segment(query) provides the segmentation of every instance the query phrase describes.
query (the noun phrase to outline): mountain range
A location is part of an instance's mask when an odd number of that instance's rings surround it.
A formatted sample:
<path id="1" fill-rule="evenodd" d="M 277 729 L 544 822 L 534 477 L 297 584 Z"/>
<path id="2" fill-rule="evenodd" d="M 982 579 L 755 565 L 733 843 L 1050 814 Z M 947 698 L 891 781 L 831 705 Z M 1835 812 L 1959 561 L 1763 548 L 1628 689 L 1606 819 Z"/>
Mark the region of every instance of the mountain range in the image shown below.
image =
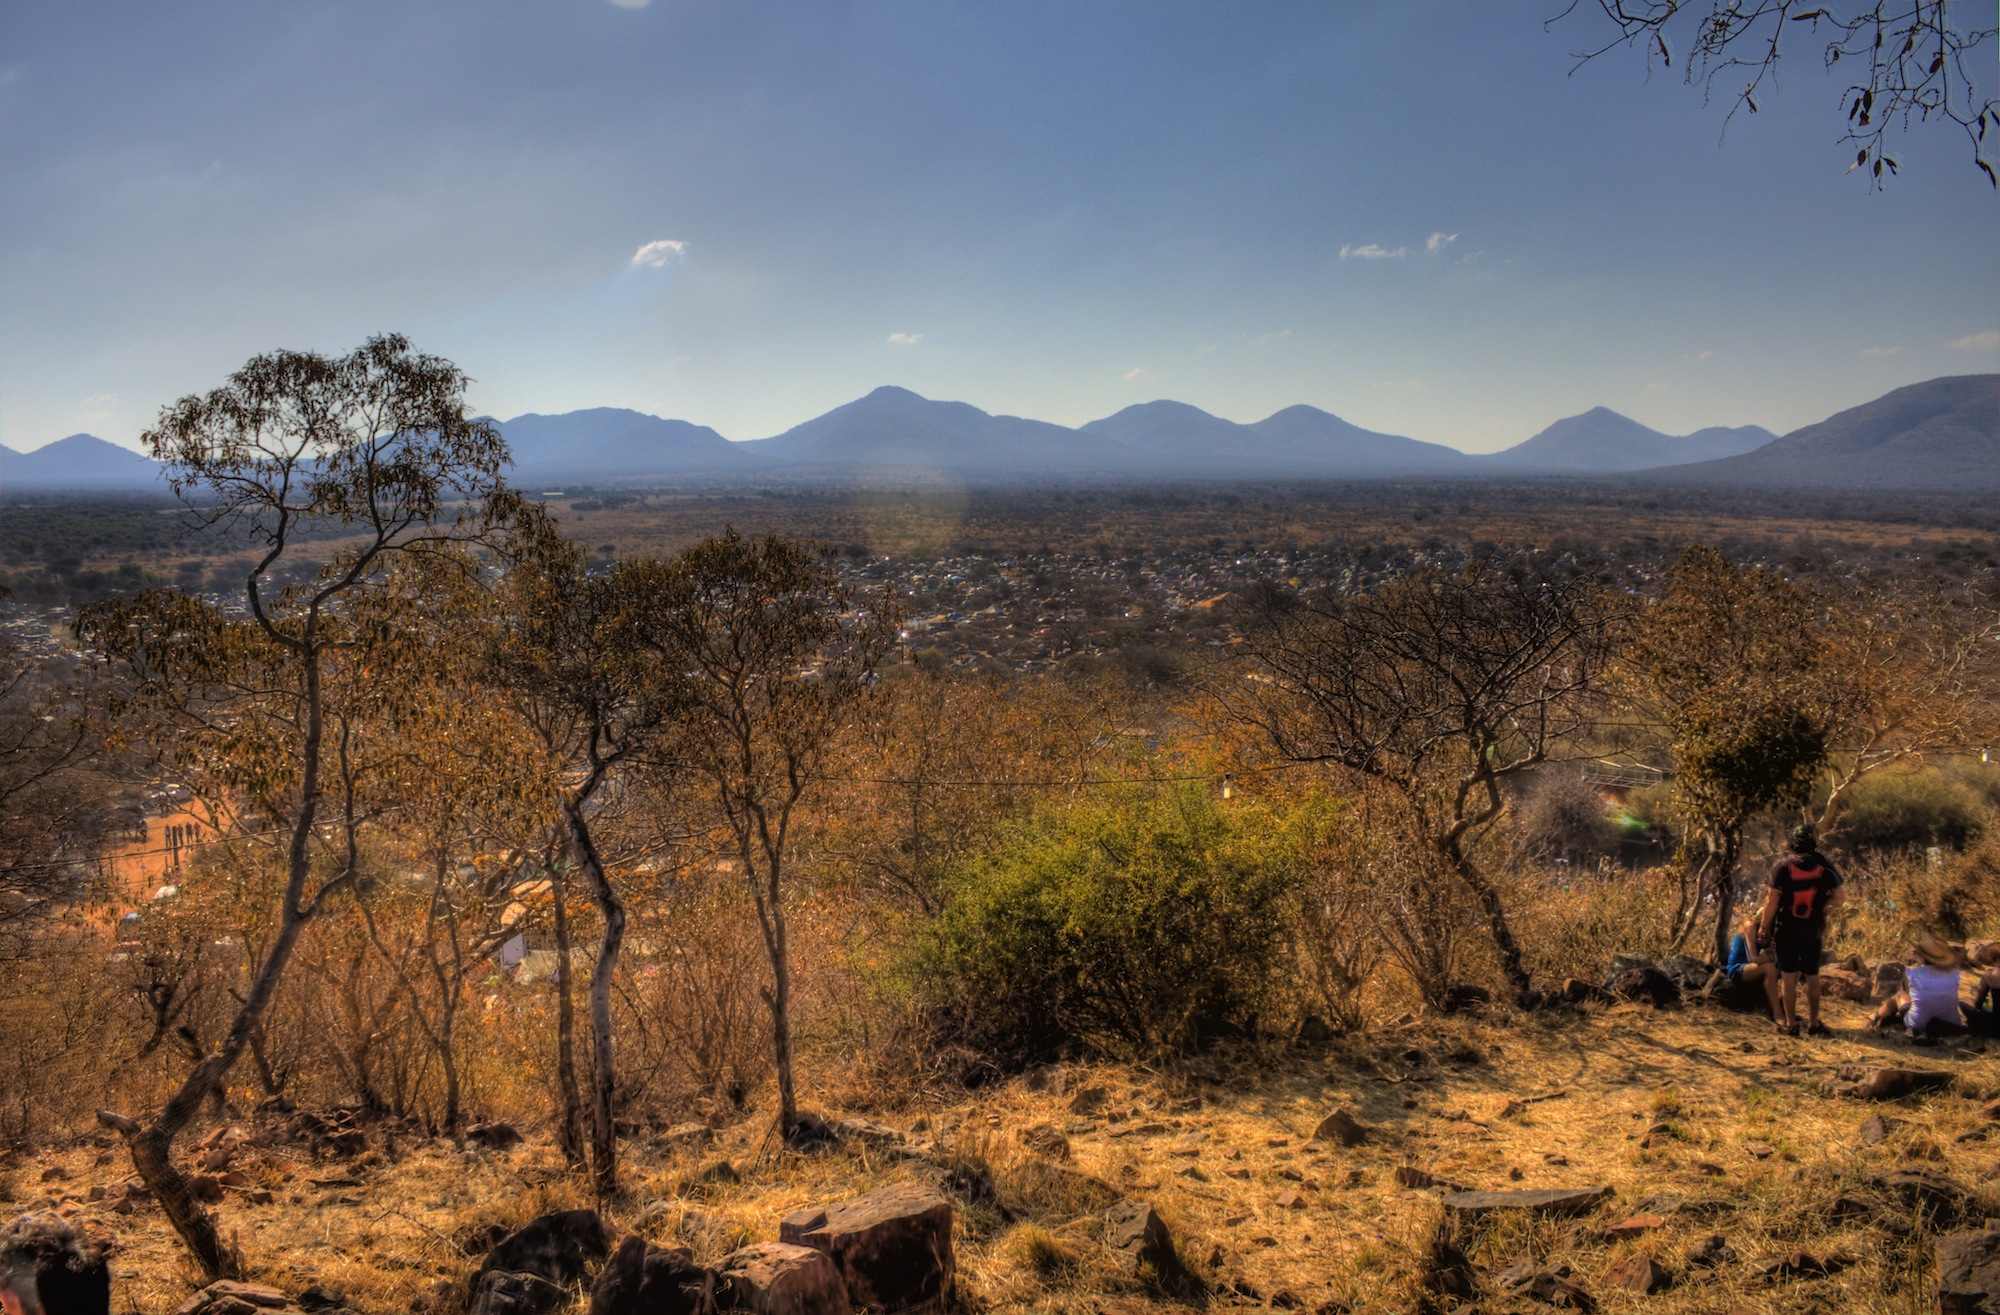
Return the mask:
<path id="1" fill-rule="evenodd" d="M 1115 480 L 1337 479 L 1564 476 L 1647 479 L 1670 484 L 1905 489 L 2000 490 L 2000 374 L 1940 378 L 1903 388 L 1780 437 L 1756 426 L 1706 428 L 1680 437 L 1661 433 L 1602 406 L 1558 421 L 1533 437 L 1500 453 L 1472 455 L 1444 445 L 1366 430 L 1313 406 L 1291 406 L 1253 424 L 1237 424 L 1175 400 L 1149 401 L 1074 428 L 927 398 L 888 385 L 773 437 L 732 443 L 714 429 L 619 408 L 523 415 L 499 423 L 514 452 L 517 483 L 535 487 L 756 479 L 857 482 Z M 0 447 L 0 491 L 142 491 L 160 486 L 155 462 L 90 435 L 73 435 L 26 454 Z"/>

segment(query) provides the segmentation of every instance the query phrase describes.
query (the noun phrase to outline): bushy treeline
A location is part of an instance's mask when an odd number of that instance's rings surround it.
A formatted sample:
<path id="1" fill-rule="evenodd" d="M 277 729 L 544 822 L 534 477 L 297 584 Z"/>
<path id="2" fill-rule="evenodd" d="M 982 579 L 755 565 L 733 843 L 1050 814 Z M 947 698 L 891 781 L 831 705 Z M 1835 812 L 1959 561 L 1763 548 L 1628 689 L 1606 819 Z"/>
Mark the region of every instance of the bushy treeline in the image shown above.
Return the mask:
<path id="1" fill-rule="evenodd" d="M 24 1059 L 0 1078 L 0 1133 L 27 1142 L 102 1108 L 202 1269 L 234 1265 L 175 1160 L 176 1142 L 208 1110 L 268 1103 L 351 1107 L 457 1135 L 478 1117 L 543 1120 L 601 1197 L 619 1191 L 618 1143 L 637 1124 L 772 1109 L 782 1136 L 810 1138 L 817 1099 L 894 1099 L 926 1075 L 963 1081 L 1059 1054 L 1176 1057 L 1481 1000 L 1535 1008 L 1564 975 L 1596 976 L 1614 951 L 1703 950 L 1726 933 L 1735 894 L 1788 822 L 1814 816 L 1857 870 L 1852 935 L 1995 929 L 1994 768 L 1972 751 L 1995 726 L 1991 600 L 1809 589 L 1709 549 L 1692 549 L 1651 597 L 1610 589 L 1559 554 L 1497 551 L 1460 571 L 1417 571 L 1361 590 L 1296 593 L 1275 582 L 1244 601 L 1245 643 L 1178 670 L 1169 695 L 1129 663 L 1023 676 L 920 662 L 897 646 L 897 599 L 853 592 L 814 546 L 729 531 L 667 558 L 597 562 L 501 479 L 506 450 L 490 425 L 467 417 L 458 371 L 387 337 L 341 359 L 286 352 L 253 360 L 222 389 L 171 406 L 149 439 L 198 510 L 254 555 L 240 602 L 157 588 L 92 603 L 74 627 L 98 661 L 60 686 L 17 664 L 5 705 L 3 1042 Z M 120 861 L 117 830 L 40 825 L 119 776 L 172 781 L 186 796 L 170 853 L 155 833 Z"/>

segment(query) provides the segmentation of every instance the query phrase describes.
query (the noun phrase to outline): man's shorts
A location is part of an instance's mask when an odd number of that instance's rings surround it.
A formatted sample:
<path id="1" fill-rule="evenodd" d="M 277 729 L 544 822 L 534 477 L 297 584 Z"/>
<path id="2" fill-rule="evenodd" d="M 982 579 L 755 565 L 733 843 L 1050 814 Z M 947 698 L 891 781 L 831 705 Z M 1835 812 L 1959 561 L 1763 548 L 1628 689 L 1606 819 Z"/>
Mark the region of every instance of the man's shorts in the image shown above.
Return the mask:
<path id="1" fill-rule="evenodd" d="M 1781 921 L 1775 929 L 1774 946 L 1776 962 L 1780 972 L 1788 974 L 1817 975 L 1823 962 L 1821 928 L 1812 925 L 1788 926 Z"/>

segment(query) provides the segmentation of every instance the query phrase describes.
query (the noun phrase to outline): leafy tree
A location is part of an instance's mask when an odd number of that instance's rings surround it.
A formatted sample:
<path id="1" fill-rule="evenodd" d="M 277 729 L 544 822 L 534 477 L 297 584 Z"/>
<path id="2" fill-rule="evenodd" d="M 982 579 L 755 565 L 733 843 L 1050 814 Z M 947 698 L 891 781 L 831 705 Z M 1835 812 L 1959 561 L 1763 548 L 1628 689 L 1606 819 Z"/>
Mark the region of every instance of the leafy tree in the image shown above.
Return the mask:
<path id="1" fill-rule="evenodd" d="M 1508 807 L 1503 782 L 1547 760 L 1590 723 L 1608 653 L 1611 611 L 1596 585 L 1476 562 L 1460 573 L 1418 572 L 1365 593 L 1310 595 L 1268 606 L 1250 638 L 1248 678 L 1222 689 L 1223 701 L 1264 731 L 1281 757 L 1293 762 L 1326 764 L 1385 787 L 1404 812 L 1397 829 L 1428 849 L 1427 862 L 1461 881 L 1478 905 L 1509 982 L 1524 998 L 1533 988 L 1499 888 L 1473 857 L 1474 842 Z"/>
<path id="2" fill-rule="evenodd" d="M 782 1131 L 788 1138 L 799 1125 L 793 1065 L 791 1005 L 793 987 L 786 907 L 793 831 L 801 801 L 818 781 L 833 743 L 872 681 L 874 667 L 896 635 L 896 615 L 885 599 L 856 600 L 824 553 L 776 535 L 750 540 L 731 530 L 689 548 L 670 562 L 637 564 L 636 629 L 663 669 L 681 674 L 683 706 L 676 724 L 678 746 L 719 810 L 753 899 L 772 972 L 768 994 Z"/>
<path id="3" fill-rule="evenodd" d="M 1579 66 L 1622 46 L 1643 48 L 1649 68 L 1655 60 L 1671 69 L 1680 46 L 1685 82 L 1730 101 L 1729 118 L 1740 108 L 1756 114 L 1759 94 L 1777 78 L 1783 56 L 1804 41 L 1815 46 L 1826 69 L 1856 69 L 1840 98 L 1847 125 L 1842 142 L 1859 147 L 1849 171 L 1866 167 L 1873 186 L 1900 167 L 1884 148 L 1890 127 L 1915 122 L 1955 126 L 1967 136 L 1975 166 L 1998 188 L 2000 174 L 1983 154 L 1988 128 L 2000 128 L 2000 105 L 1980 92 L 1977 71 L 1992 76 L 1992 52 L 1979 53 L 1996 35 L 1991 4 L 1977 4 L 1968 23 L 1965 4 L 1945 0 L 1595 0 L 1612 27 L 1609 39 L 1578 52 Z M 1563 16 L 1583 6 L 1572 0 Z"/>
<path id="4" fill-rule="evenodd" d="M 104 1110 L 98 1117 L 125 1137 L 137 1169 L 204 1274 L 231 1273 L 237 1263 L 171 1158 L 173 1141 L 224 1080 L 258 1031 L 306 924 L 354 872 L 333 853 L 313 881 L 330 760 L 342 746 L 328 741 L 333 684 L 366 685 L 368 635 L 351 624 L 350 609 L 399 561 L 485 540 L 521 507 L 500 476 L 508 454 L 496 427 L 466 414 L 464 373 L 440 358 L 419 354 L 399 335 L 372 338 L 345 358 L 284 351 L 253 358 L 221 388 L 168 406 L 144 439 L 198 525 L 246 538 L 258 552 L 244 585 L 247 620 L 185 595 L 160 591 L 96 605 L 79 617 L 78 632 L 117 666 L 130 688 L 123 708 L 169 738 L 182 762 L 260 801 L 284 831 L 283 880 L 272 937 L 225 1034 L 148 1123 Z"/>
<path id="5" fill-rule="evenodd" d="M 1778 807 L 1803 807 L 1828 756 L 1828 729 L 1820 676 L 1824 639 L 1805 593 L 1766 569 L 1738 567 L 1713 547 L 1691 546 L 1671 570 L 1665 594 L 1645 609 L 1623 658 L 1623 684 L 1628 696 L 1664 730 L 1673 761 L 1674 803 L 1703 848 L 1688 870 L 1674 924 L 1675 944 L 1686 940 L 1707 901 L 1715 901 L 1714 946 L 1718 959 L 1726 958 L 1735 896 L 1734 879 L 1746 827 L 1758 816 Z"/>

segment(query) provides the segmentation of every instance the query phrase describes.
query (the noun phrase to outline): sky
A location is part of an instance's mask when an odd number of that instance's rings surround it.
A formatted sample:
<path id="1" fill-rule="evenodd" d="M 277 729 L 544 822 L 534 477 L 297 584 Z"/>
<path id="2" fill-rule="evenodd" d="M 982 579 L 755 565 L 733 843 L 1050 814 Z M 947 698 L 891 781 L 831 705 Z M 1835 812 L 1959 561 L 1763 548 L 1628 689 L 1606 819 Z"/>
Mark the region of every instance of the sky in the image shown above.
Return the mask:
<path id="1" fill-rule="evenodd" d="M 129 445 L 176 396 L 215 387 L 252 355 L 277 348 L 346 352 L 372 333 L 399 330 L 473 375 L 473 406 L 498 417 L 616 405 L 711 425 L 732 439 L 768 437 L 883 384 L 1070 425 L 1166 396 L 1245 422 L 1303 401 L 1373 429 L 1490 451 L 1600 403 L 1668 432 L 1752 422 L 1783 432 L 1926 377 L 2000 370 L 2000 205 L 1962 138 L 1923 128 L 1892 141 L 1902 175 L 1879 193 L 1846 167 L 1837 84 L 1802 46 L 1758 115 L 1736 118 L 1629 50 L 1574 70 L 1573 52 L 1605 36 L 1594 4 L 1550 25 L 1561 0 L 385 0 L 66 0 L 0 5 L 0 443 L 25 450 L 81 430 Z"/>

